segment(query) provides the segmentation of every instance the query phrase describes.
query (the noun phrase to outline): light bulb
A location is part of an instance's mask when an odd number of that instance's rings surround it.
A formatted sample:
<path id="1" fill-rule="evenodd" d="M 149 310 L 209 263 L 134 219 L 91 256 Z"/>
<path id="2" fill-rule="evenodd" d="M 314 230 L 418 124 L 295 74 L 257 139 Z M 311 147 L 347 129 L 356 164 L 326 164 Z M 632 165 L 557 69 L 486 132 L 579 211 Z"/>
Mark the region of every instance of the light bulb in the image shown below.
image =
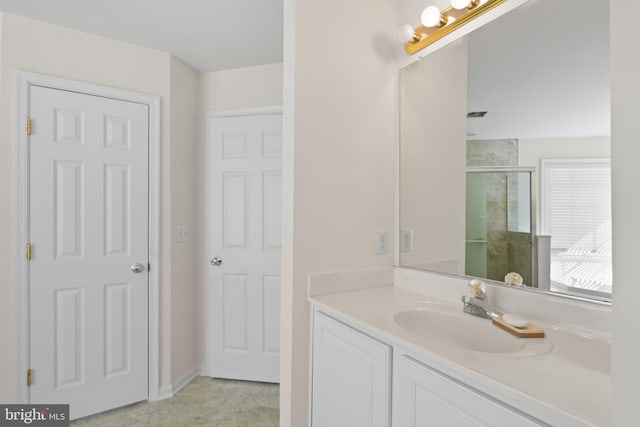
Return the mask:
<path id="1" fill-rule="evenodd" d="M 421 16 L 421 20 L 422 24 L 426 27 L 430 27 L 441 26 L 446 24 L 446 17 L 443 24 L 442 15 L 439 8 L 435 6 L 429 6 L 423 10 Z"/>
<path id="2" fill-rule="evenodd" d="M 451 0 L 451 6 L 455 9 L 460 10 L 468 7 L 471 2 L 469 1 L 471 0 Z"/>
<path id="3" fill-rule="evenodd" d="M 413 40 L 415 35 L 415 34 L 414 30 L 412 26 L 408 24 L 405 24 L 400 27 L 398 31 L 398 36 L 399 40 L 403 43 L 407 43 Z"/>

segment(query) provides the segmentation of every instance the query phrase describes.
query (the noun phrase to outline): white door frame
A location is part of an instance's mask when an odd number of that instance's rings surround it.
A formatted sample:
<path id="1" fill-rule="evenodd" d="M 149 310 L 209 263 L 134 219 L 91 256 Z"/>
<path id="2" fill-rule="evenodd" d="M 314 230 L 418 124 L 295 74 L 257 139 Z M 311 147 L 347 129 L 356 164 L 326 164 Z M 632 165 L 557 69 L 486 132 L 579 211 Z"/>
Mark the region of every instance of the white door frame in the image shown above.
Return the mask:
<path id="1" fill-rule="evenodd" d="M 160 97 L 35 73 L 23 71 L 18 71 L 17 78 L 15 132 L 16 149 L 14 151 L 14 194 L 16 242 L 15 280 L 16 336 L 17 341 L 16 358 L 17 377 L 16 388 L 17 402 L 22 403 L 29 403 L 29 395 L 26 380 L 30 352 L 29 335 L 29 284 L 28 263 L 24 255 L 26 246 L 29 241 L 29 149 L 26 131 L 27 116 L 29 109 L 29 86 L 40 86 L 144 104 L 149 107 L 149 311 L 148 327 L 149 351 L 148 400 L 159 400 L 159 238 L 160 188 L 159 184 L 160 124 Z"/>
<path id="2" fill-rule="evenodd" d="M 211 240 L 211 234 L 212 232 L 209 219 L 212 213 L 210 205 L 211 201 L 211 166 L 212 168 L 210 140 L 211 135 L 210 120 L 216 118 L 240 117 L 244 116 L 265 115 L 282 115 L 283 111 L 282 106 L 264 106 L 266 107 L 212 111 L 207 112 L 206 117 L 205 156 L 205 217 L 205 254 L 202 260 L 205 291 L 204 307 L 205 317 L 205 361 L 203 371 L 204 375 L 210 376 L 212 369 L 212 365 L 211 361 L 212 355 L 210 345 L 213 341 L 213 329 L 210 325 L 213 320 L 212 314 L 209 309 L 212 296 L 210 285 L 213 274 L 209 260 L 212 255 Z"/>

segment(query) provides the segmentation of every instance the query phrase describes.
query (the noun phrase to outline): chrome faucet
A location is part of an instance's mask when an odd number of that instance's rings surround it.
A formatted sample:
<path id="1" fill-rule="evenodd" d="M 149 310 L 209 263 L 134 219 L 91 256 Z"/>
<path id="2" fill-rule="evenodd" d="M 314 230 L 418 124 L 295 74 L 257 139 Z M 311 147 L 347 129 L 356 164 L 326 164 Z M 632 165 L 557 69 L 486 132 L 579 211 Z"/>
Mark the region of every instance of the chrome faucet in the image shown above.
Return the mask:
<path id="1" fill-rule="evenodd" d="M 466 296 L 462 296 L 461 300 L 463 304 L 463 311 L 470 314 L 490 319 L 503 316 L 501 312 L 491 308 L 486 300 L 486 296 L 481 298 L 477 297 Z"/>
<path id="2" fill-rule="evenodd" d="M 497 317 L 501 317 L 503 313 L 493 309 L 489 305 L 487 301 L 486 288 L 485 284 L 481 281 L 477 279 L 473 279 L 468 284 L 470 292 L 472 296 L 462 296 L 461 300 L 463 304 L 463 312 L 490 319 Z"/>

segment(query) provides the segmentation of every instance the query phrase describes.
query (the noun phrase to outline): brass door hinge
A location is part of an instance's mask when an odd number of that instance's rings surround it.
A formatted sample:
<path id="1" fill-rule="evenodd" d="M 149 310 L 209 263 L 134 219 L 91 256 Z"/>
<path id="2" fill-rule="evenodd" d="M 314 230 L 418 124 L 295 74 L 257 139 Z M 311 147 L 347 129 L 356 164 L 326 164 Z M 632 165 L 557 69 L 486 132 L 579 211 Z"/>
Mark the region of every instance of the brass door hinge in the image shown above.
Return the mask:
<path id="1" fill-rule="evenodd" d="M 32 246 L 29 242 L 26 246 L 26 258 L 27 260 L 31 260 L 32 258 Z"/>
<path id="2" fill-rule="evenodd" d="M 28 386 L 32 385 L 33 381 L 33 371 L 32 369 L 28 369 L 27 372 L 27 384 Z"/>
<path id="3" fill-rule="evenodd" d="M 29 117 L 27 117 L 26 127 L 27 135 L 31 135 L 32 133 L 32 119 Z"/>

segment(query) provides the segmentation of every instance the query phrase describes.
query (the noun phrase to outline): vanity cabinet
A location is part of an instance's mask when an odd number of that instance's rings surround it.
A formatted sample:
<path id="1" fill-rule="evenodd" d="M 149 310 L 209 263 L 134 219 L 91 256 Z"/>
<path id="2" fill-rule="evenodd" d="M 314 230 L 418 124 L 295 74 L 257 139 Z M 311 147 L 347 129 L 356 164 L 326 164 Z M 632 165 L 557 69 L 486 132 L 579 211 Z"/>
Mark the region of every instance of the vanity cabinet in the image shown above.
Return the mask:
<path id="1" fill-rule="evenodd" d="M 312 377 L 312 393 L 311 426 L 316 427 L 390 427 L 391 383 L 391 347 L 321 312 L 315 311 L 313 322 Z"/>
<path id="2" fill-rule="evenodd" d="M 437 369 L 420 358 L 415 357 L 401 345 L 377 338 L 350 325 L 348 321 L 328 315 L 317 309 L 313 311 L 311 427 L 478 427 L 532 427 L 549 426 Z"/>
<path id="3" fill-rule="evenodd" d="M 395 357 L 393 375 L 393 426 L 401 427 L 476 427 L 480 426 L 505 427 L 539 427 L 544 425 L 484 394 L 475 390 L 456 380 L 406 355 Z"/>

